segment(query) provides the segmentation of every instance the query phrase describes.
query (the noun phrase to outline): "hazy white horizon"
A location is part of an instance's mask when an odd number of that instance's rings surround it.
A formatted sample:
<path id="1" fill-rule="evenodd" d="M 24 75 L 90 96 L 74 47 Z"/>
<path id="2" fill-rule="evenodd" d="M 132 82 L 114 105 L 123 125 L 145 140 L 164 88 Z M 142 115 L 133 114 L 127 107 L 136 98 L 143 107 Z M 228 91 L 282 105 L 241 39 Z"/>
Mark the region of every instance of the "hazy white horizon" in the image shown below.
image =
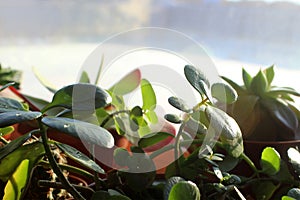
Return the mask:
<path id="1" fill-rule="evenodd" d="M 269 3 L 280 2 L 288 2 L 298 4 L 300 5 L 300 1 L 298 0 L 226 0 L 229 1 L 235 2 L 242 1 L 261 1 Z"/>

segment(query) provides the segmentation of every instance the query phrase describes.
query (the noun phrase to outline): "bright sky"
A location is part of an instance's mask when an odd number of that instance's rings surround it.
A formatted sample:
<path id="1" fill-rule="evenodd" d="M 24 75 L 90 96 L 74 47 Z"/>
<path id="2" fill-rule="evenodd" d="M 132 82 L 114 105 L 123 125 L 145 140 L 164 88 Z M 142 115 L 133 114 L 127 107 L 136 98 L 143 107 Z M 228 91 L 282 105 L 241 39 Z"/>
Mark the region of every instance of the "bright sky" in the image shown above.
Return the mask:
<path id="1" fill-rule="evenodd" d="M 300 1 L 298 0 L 262 0 L 260 1 L 271 2 L 269 3 L 276 2 L 290 2 L 298 4 L 300 4 Z M 230 1 L 258 1 L 256 0 L 227 0 Z"/>

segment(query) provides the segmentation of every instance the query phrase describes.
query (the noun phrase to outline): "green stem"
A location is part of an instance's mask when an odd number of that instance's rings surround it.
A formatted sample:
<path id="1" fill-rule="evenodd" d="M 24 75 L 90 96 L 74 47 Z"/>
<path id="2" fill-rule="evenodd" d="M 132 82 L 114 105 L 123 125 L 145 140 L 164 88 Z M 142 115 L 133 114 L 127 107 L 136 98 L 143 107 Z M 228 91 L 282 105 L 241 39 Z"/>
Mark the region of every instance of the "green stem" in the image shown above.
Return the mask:
<path id="1" fill-rule="evenodd" d="M 100 190 L 101 184 L 99 180 L 100 180 L 99 176 L 97 172 L 93 171 L 93 177 L 95 184 L 96 191 Z M 90 155 L 94 162 L 96 162 L 95 157 L 95 146 L 93 143 L 91 146 L 90 153 L 91 151 Z"/>
<path id="2" fill-rule="evenodd" d="M 39 180 L 38 183 L 39 186 L 42 187 L 46 187 L 59 189 L 63 189 L 64 187 L 64 185 L 62 183 L 58 182 L 53 182 L 45 180 Z M 91 188 L 83 186 L 78 185 L 74 185 L 72 184 L 73 187 L 84 192 L 94 193 L 94 189 L 93 191 Z"/>
<path id="3" fill-rule="evenodd" d="M 100 125 L 100 127 L 104 127 L 109 120 L 115 115 L 123 113 L 128 113 L 128 115 L 130 111 L 128 110 L 120 110 L 122 111 L 117 111 L 113 113 L 112 113 L 105 118 Z"/>
<path id="4" fill-rule="evenodd" d="M 240 158 L 244 160 L 251 168 L 254 172 L 256 176 L 257 175 L 259 174 L 259 170 L 257 169 L 255 165 L 249 157 L 244 153 L 243 152 L 240 156 Z"/>
<path id="5" fill-rule="evenodd" d="M 44 126 L 41 121 L 41 118 L 39 118 L 38 121 L 41 135 L 43 144 L 45 151 L 47 157 L 54 173 L 57 175 L 62 184 L 69 193 L 77 200 L 85 200 L 85 198 L 78 192 L 74 186 L 69 183 L 69 182 L 63 174 L 56 161 L 52 154 L 52 153 L 48 144 L 48 139 L 46 131 Z"/>
<path id="6" fill-rule="evenodd" d="M 185 125 L 185 122 L 183 122 L 180 127 L 177 135 L 176 136 L 175 145 L 174 154 L 175 164 L 176 174 L 179 175 L 180 173 L 179 159 L 179 155 L 181 150 L 180 145 L 180 138 L 183 132 L 183 129 Z"/>

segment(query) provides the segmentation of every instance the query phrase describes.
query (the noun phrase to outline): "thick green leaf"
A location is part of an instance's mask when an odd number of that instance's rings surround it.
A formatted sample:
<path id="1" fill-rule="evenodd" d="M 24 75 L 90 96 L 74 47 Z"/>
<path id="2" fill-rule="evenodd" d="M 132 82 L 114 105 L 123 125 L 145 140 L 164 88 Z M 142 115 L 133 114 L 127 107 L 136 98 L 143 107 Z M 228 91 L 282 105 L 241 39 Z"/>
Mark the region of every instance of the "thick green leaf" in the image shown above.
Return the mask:
<path id="1" fill-rule="evenodd" d="M 136 117 L 140 117 L 143 116 L 143 111 L 141 107 L 137 106 L 135 106 L 135 107 L 131 109 L 130 114 L 136 116 Z"/>
<path id="2" fill-rule="evenodd" d="M 269 87 L 270 86 L 274 78 L 275 73 L 274 72 L 274 65 L 271 66 L 267 68 L 262 72 L 264 72 L 268 82 Z"/>
<path id="3" fill-rule="evenodd" d="M 295 171 L 298 175 L 300 178 L 300 153 L 297 149 L 293 148 L 289 148 L 287 152 L 289 158 L 289 162 L 291 163 Z"/>
<path id="4" fill-rule="evenodd" d="M 87 156 L 79 151 L 75 148 L 66 144 L 60 143 L 56 143 L 56 144 L 68 157 L 77 162 L 83 166 L 84 166 L 92 170 L 93 170 L 98 173 L 105 174 L 104 170 L 96 163 Z"/>
<path id="5" fill-rule="evenodd" d="M 172 188 L 169 195 L 169 200 L 200 200 L 200 192 L 196 184 L 190 181 L 181 181 L 177 183 L 176 183 Z"/>
<path id="6" fill-rule="evenodd" d="M 205 112 L 207 116 L 210 120 L 210 126 L 216 131 L 218 136 L 220 133 L 220 138 L 223 143 L 225 148 L 229 154 L 230 155 L 236 158 L 240 156 L 244 149 L 243 147 L 243 143 L 242 134 L 240 129 L 238 125 L 234 119 L 228 115 L 223 111 L 217 108 L 211 106 L 207 106 Z"/>
<path id="7" fill-rule="evenodd" d="M 42 108 L 44 108 L 47 104 L 48 106 L 49 102 L 39 98 L 33 97 L 28 95 L 22 94 L 26 99 L 28 101 L 32 104 L 37 108 L 40 110 L 42 110 Z"/>
<path id="8" fill-rule="evenodd" d="M 109 89 L 111 91 L 115 94 L 120 95 L 124 95 L 129 93 L 136 89 L 139 85 L 141 81 L 141 73 L 139 69 L 136 69 L 128 74 L 115 84 Z"/>
<path id="9" fill-rule="evenodd" d="M 142 94 L 143 106 L 142 105 L 143 110 L 154 110 L 156 107 L 156 96 L 151 84 L 150 83 L 150 82 L 145 79 L 142 79 L 141 84 L 141 90 Z"/>
<path id="10" fill-rule="evenodd" d="M 182 121 L 178 115 L 172 114 L 166 114 L 164 117 L 165 119 L 172 123 L 179 124 L 182 122 Z"/>
<path id="11" fill-rule="evenodd" d="M 287 94 L 297 96 L 299 97 L 300 95 L 300 93 L 298 93 L 295 89 L 287 87 L 273 87 L 269 90 L 268 94 L 272 96 L 277 96 L 277 97 L 279 96 L 280 98 L 280 95 L 289 95 Z"/>
<path id="12" fill-rule="evenodd" d="M 6 156 L 24 144 L 31 136 L 32 135 L 31 132 L 29 133 L 24 135 L 10 142 L 2 148 L 0 150 L 0 160 L 1 160 Z"/>
<path id="13" fill-rule="evenodd" d="M 210 102 L 214 102 L 212 100 L 212 97 L 209 89 L 210 87 L 210 83 L 201 71 L 193 66 L 189 65 L 186 65 L 184 69 L 185 76 L 189 83 L 202 95 L 204 94 L 210 101 Z"/>
<path id="14" fill-rule="evenodd" d="M 116 148 L 114 151 L 114 159 L 117 164 L 121 166 L 127 166 L 128 159 L 130 156 L 127 150 L 123 148 Z"/>
<path id="15" fill-rule="evenodd" d="M 219 102 L 223 103 L 230 104 L 236 101 L 238 96 L 235 90 L 229 85 L 221 83 L 214 83 L 212 86 L 211 90 L 212 96 L 218 100 Z"/>
<path id="16" fill-rule="evenodd" d="M 175 138 L 174 137 L 174 135 L 170 133 L 164 132 L 156 132 L 158 133 L 154 133 L 148 134 L 140 139 L 138 143 L 138 146 L 142 148 L 144 148 L 154 145 L 163 140 L 169 137 Z"/>
<path id="17" fill-rule="evenodd" d="M 6 84 L 0 88 L 0 92 L 9 87 L 15 85 L 15 82 L 11 82 Z"/>
<path id="18" fill-rule="evenodd" d="M 253 77 L 250 87 L 251 91 L 258 95 L 259 96 L 264 96 L 266 92 L 268 89 L 268 82 L 266 77 L 264 73 L 260 70 L 256 75 L 257 76 Z"/>
<path id="19" fill-rule="evenodd" d="M 73 119 L 56 117 L 57 118 L 51 117 L 45 117 L 42 119 L 42 123 L 50 127 L 55 129 L 86 141 L 96 145 L 100 145 L 107 148 L 112 148 L 114 145 L 114 139 L 110 132 L 103 128 L 89 123 Z"/>
<path id="20" fill-rule="evenodd" d="M 249 90 L 252 80 L 252 78 L 250 74 L 243 68 L 242 71 L 242 75 L 244 84 L 247 90 L 248 88 Z"/>
<path id="21" fill-rule="evenodd" d="M 275 149 L 270 147 L 266 147 L 263 151 L 261 157 L 261 166 L 264 173 L 270 175 L 274 175 L 279 172 L 280 168 L 280 163 L 281 159 L 279 154 Z"/>
<path id="22" fill-rule="evenodd" d="M 90 80 L 87 72 L 85 71 L 84 70 L 81 74 L 79 82 L 82 83 L 90 83 Z"/>
<path id="23" fill-rule="evenodd" d="M 271 181 L 259 181 L 254 184 L 253 185 L 252 191 L 254 191 L 256 199 L 263 200 L 267 200 L 271 199 L 275 191 L 277 190 L 278 186 L 274 185 L 275 184 Z"/>
<path id="24" fill-rule="evenodd" d="M 89 110 L 88 111 L 97 109 L 98 108 L 104 107 L 111 102 L 111 98 L 109 94 L 104 90 L 94 85 L 90 84 L 78 83 L 79 84 L 75 84 L 67 86 L 57 91 L 54 95 L 51 103 L 44 107 L 42 110 L 43 113 L 52 108 L 57 107 L 63 107 L 69 109 L 81 111 Z"/>
<path id="25" fill-rule="evenodd" d="M 207 132 L 207 127 L 203 124 L 199 121 L 201 120 L 196 120 L 192 118 L 189 118 L 186 122 L 186 124 L 184 128 L 184 132 L 185 131 L 191 134 L 191 135 L 200 134 L 206 134 Z"/>
<path id="26" fill-rule="evenodd" d="M 156 112 L 153 110 L 149 110 L 147 111 L 145 112 L 147 113 L 143 113 L 147 116 L 147 120 L 148 119 L 150 123 L 155 124 L 158 122 L 158 118 Z"/>
<path id="27" fill-rule="evenodd" d="M 14 127 L 12 126 L 8 126 L 6 127 L 0 128 L 0 137 L 7 135 L 13 132 L 14 131 Z"/>
<path id="28" fill-rule="evenodd" d="M 0 116 L 0 127 L 4 127 L 12 125 L 18 123 L 22 122 L 27 121 L 33 120 L 38 118 L 41 117 L 42 113 L 38 112 L 22 111 L 11 111 L 9 112 L 1 113 Z"/>
<path id="29" fill-rule="evenodd" d="M 30 168 L 32 169 L 35 163 L 45 154 L 43 144 L 39 142 L 35 142 L 30 144 L 24 145 L 16 149 L 2 159 L 1 158 L 0 167 L 0 178 L 3 182 L 7 181 L 10 176 L 11 176 L 22 161 L 22 160 L 27 159 L 30 161 Z"/>
<path id="30" fill-rule="evenodd" d="M 164 189 L 164 200 L 168 200 L 170 191 L 171 191 L 172 187 L 176 184 L 181 181 L 185 181 L 186 180 L 181 177 L 175 176 L 170 178 L 169 178 L 166 183 Z"/>
<path id="31" fill-rule="evenodd" d="M 187 79 L 191 84 L 191 85 L 195 86 L 191 83 L 195 83 L 201 80 L 205 82 L 208 87 L 210 87 L 210 83 L 209 81 L 203 73 L 202 71 L 201 71 L 197 68 L 191 65 L 186 65 L 184 68 L 184 73 Z"/>
<path id="32" fill-rule="evenodd" d="M 246 93 L 246 90 L 241 86 L 236 83 L 230 79 L 226 77 L 222 76 L 220 77 L 227 82 L 227 83 L 233 87 L 238 94 L 239 95 Z"/>
<path id="33" fill-rule="evenodd" d="M 297 132 L 296 131 L 298 127 L 298 120 L 296 114 L 286 105 L 281 102 L 274 99 L 264 99 L 262 102 L 265 108 L 267 108 L 267 109 L 273 118 L 274 118 L 280 123 L 289 129 L 295 132 Z"/>
<path id="34" fill-rule="evenodd" d="M 124 125 L 123 119 L 117 116 L 114 116 L 114 121 L 116 130 L 119 135 L 124 135 L 126 132 L 125 123 Z"/>
<path id="35" fill-rule="evenodd" d="M 30 174 L 30 164 L 28 159 L 24 159 L 17 168 L 15 172 L 13 173 L 11 177 L 9 177 L 8 181 L 4 190 L 4 193 L 3 200 L 17 200 L 21 199 L 22 195 L 22 192 L 24 192 L 24 189 L 27 183 L 28 178 Z"/>
<path id="36" fill-rule="evenodd" d="M 26 109 L 22 103 L 16 100 L 8 98 L 2 97 L 0 97 L 0 113 L 2 112 L 15 111 L 17 110 L 22 111 L 26 111 Z"/>
<path id="37" fill-rule="evenodd" d="M 296 199 L 288 196 L 284 196 L 280 199 L 283 200 L 298 200 Z"/>
<path id="38" fill-rule="evenodd" d="M 184 100 L 177 97 L 170 97 L 169 99 L 168 97 L 168 102 L 173 106 L 178 109 L 185 112 L 190 112 L 191 110 Z"/>
<path id="39" fill-rule="evenodd" d="M 293 188 L 289 190 L 287 194 L 288 196 L 298 200 L 299 198 L 300 200 L 300 188 Z"/>
<path id="40" fill-rule="evenodd" d="M 57 91 L 55 86 L 51 83 L 44 77 L 42 76 L 38 70 L 34 67 L 32 69 L 34 74 L 41 84 L 49 90 L 50 92 L 55 93 Z"/>

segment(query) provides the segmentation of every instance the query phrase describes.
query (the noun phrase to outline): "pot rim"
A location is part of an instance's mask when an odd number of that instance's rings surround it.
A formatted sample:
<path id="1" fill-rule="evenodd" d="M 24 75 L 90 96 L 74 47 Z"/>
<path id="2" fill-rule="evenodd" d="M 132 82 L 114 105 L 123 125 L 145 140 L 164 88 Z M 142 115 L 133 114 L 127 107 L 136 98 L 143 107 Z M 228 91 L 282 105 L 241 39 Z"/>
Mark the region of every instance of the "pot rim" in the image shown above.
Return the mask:
<path id="1" fill-rule="evenodd" d="M 243 141 L 244 143 L 253 144 L 292 144 L 299 143 L 300 145 L 300 140 L 295 140 L 279 141 L 264 141 L 248 140 L 244 139 Z"/>

